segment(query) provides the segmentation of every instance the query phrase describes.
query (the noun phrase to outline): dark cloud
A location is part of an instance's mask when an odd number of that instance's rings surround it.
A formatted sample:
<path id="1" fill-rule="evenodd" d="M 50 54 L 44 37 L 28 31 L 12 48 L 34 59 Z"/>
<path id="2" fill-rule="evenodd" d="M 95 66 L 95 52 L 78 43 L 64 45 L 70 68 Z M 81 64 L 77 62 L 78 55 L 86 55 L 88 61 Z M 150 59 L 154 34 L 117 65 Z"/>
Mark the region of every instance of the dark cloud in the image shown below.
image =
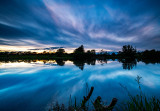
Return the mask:
<path id="1" fill-rule="evenodd" d="M 116 0 L 109 1 L 103 0 L 73 0 L 35 0 L 37 1 L 29 0 L 0 0 L 0 45 L 9 45 L 16 46 L 24 45 L 39 46 L 41 44 L 66 47 L 73 48 L 77 47 L 83 43 L 87 48 L 104 48 L 114 50 L 119 50 L 122 45 L 126 44 L 130 44 L 135 45 L 140 49 L 151 49 L 155 48 L 160 50 L 159 40 L 160 38 L 160 0 L 131 0 L 133 1 L 123 0 L 118 1 Z M 14 40 L 16 43 L 12 44 L 10 43 Z"/>
<path id="2" fill-rule="evenodd" d="M 63 48 L 65 47 L 50 47 L 48 48 L 42 48 L 30 49 L 28 50 L 53 50 Z"/>

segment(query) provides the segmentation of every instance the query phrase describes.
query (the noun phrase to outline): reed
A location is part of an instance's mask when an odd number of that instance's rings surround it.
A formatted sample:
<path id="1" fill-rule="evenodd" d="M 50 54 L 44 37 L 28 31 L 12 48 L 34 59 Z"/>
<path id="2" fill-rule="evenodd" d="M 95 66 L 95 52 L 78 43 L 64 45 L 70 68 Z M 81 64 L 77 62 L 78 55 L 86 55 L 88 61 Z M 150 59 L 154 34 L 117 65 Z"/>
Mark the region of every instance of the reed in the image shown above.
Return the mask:
<path id="1" fill-rule="evenodd" d="M 90 89 L 89 91 L 88 84 L 86 84 L 86 96 L 84 96 L 80 104 L 81 105 L 77 105 L 77 100 L 75 96 L 74 103 L 73 105 L 72 103 L 72 99 L 70 94 L 69 105 L 70 106 L 66 107 L 63 105 L 65 104 L 59 105 L 57 101 L 56 104 L 53 105 L 49 110 L 50 111 L 87 111 L 91 110 L 98 111 L 112 111 L 112 110 L 116 104 L 117 103 L 117 99 L 115 98 L 113 98 L 111 102 L 108 106 L 103 104 L 102 100 L 101 102 L 101 98 L 102 97 L 98 96 L 95 101 L 91 101 L 92 105 L 89 105 L 89 101 L 91 97 L 94 90 L 94 89 L 93 85 Z M 87 104 L 88 102 L 88 106 Z"/>
<path id="2" fill-rule="evenodd" d="M 121 111 L 160 111 L 160 100 L 155 97 L 156 96 L 151 97 L 147 97 L 142 91 L 140 83 L 140 79 L 143 77 L 137 76 L 136 81 L 137 81 L 140 92 L 140 93 L 135 96 L 132 96 L 125 86 L 121 85 L 127 92 L 129 97 L 129 100 L 127 102 L 123 103 L 120 106 L 119 104 L 117 109 L 116 107 L 116 110 Z"/>

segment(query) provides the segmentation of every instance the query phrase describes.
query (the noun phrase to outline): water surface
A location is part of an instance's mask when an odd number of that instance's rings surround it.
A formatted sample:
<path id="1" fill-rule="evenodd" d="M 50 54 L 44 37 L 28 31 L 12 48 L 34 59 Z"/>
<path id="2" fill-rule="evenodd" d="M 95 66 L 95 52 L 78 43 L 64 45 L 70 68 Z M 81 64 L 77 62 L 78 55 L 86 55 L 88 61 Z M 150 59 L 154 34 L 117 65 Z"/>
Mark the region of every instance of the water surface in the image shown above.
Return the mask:
<path id="1" fill-rule="evenodd" d="M 95 89 L 91 98 L 94 100 L 97 96 L 101 96 L 104 101 L 107 100 L 108 103 L 114 97 L 118 98 L 118 102 L 124 101 L 128 99 L 127 92 L 119 85 L 121 84 L 127 87 L 130 93 L 134 95 L 138 93 L 138 86 L 135 80 L 138 75 L 142 77 L 141 82 L 141 86 L 144 93 L 148 96 L 154 96 L 159 97 L 160 89 L 160 64 L 147 64 L 140 62 L 136 64 L 123 64 L 116 61 L 108 60 L 110 61 L 98 61 L 90 63 L 80 63 L 68 61 L 57 61 L 51 60 L 49 61 L 38 61 L 0 62 L 0 111 L 42 111 L 47 110 L 51 103 L 58 101 L 59 103 L 63 103 L 68 104 L 69 96 L 76 97 L 79 102 L 86 93 L 86 82 L 90 86 L 94 86 Z"/>

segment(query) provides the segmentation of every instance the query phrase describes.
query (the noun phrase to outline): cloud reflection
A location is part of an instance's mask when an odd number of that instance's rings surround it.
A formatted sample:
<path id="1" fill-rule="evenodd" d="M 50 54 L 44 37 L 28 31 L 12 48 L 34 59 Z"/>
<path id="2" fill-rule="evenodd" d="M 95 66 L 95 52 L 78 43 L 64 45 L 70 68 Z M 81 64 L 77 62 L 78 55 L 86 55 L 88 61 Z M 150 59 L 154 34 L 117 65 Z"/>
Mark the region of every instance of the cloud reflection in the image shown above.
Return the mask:
<path id="1" fill-rule="evenodd" d="M 73 98 L 75 95 L 79 102 L 85 94 L 85 88 L 87 83 L 91 86 L 95 87 L 94 93 L 92 98 L 95 98 L 100 95 L 104 98 L 108 100 L 112 99 L 112 97 L 116 97 L 120 100 L 124 100 L 127 96 L 124 91 L 119 84 L 120 83 L 126 86 L 131 93 L 136 94 L 138 89 L 138 86 L 135 79 L 138 75 L 142 77 L 141 82 L 142 87 L 144 92 L 149 95 L 154 95 L 159 96 L 160 82 L 159 80 L 160 76 L 158 73 L 159 69 L 159 64 L 152 64 L 146 65 L 143 63 L 138 63 L 136 67 L 131 70 L 125 70 L 122 68 L 122 64 L 116 61 L 101 65 L 101 63 L 96 62 L 96 65 L 86 65 L 83 71 L 78 68 L 74 66 L 72 62 L 67 61 L 68 64 L 63 65 L 65 66 L 49 65 L 50 62 L 55 63 L 52 61 L 48 62 L 48 64 L 44 64 L 43 61 L 38 61 L 34 63 L 21 63 L 24 65 L 23 67 L 17 63 L 11 63 L 5 64 L 1 63 L 1 67 L 0 74 L 0 83 L 1 81 L 0 90 L 0 97 L 1 95 L 0 101 L 2 104 L 0 108 L 5 110 L 7 107 L 7 111 L 8 109 L 7 105 L 9 105 L 12 109 L 16 109 L 19 105 L 28 104 L 27 111 L 32 109 L 37 110 L 42 110 L 44 109 L 39 109 L 39 105 L 46 107 L 48 103 L 58 100 L 61 103 L 68 103 L 69 97 L 71 94 Z M 24 110 L 24 107 L 19 107 L 19 110 Z M 2 101 L 6 101 L 4 105 Z M 25 74 L 26 71 L 29 74 Z M 18 101 L 14 103 L 12 101 Z M 107 96 L 106 94 L 107 91 Z M 23 97 L 23 102 L 22 100 Z"/>

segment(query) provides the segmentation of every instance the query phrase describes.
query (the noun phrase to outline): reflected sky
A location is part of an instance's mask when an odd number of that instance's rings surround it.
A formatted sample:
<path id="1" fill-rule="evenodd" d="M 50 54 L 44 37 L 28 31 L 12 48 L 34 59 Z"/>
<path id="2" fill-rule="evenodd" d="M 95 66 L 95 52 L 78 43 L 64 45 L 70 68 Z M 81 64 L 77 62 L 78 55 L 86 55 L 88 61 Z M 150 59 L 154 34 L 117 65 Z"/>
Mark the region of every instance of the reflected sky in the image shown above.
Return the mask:
<path id="1" fill-rule="evenodd" d="M 67 61 L 64 66 L 57 65 L 55 61 L 50 61 L 44 64 L 44 61 L 36 61 L 38 62 L 24 63 L 26 62 L 0 63 L 0 110 L 5 111 L 13 110 L 20 111 L 41 111 L 46 110 L 50 103 L 58 101 L 62 104 L 62 102 L 68 104 L 69 96 L 72 95 L 72 97 L 76 96 L 79 102 L 85 93 L 86 83 L 90 85 L 96 87 L 91 98 L 91 99 L 95 99 L 97 96 L 101 96 L 103 100 L 107 100 L 108 102 L 114 97 L 118 98 L 119 101 L 124 101 L 128 98 L 127 93 L 119 84 L 125 85 L 132 94 L 136 94 L 138 91 L 138 86 L 135 80 L 138 75 L 142 77 L 141 82 L 142 86 L 142 90 L 144 91 L 146 95 L 150 96 L 154 95 L 158 97 L 160 90 L 160 64 L 149 64 L 147 65 L 141 62 L 140 62 L 131 70 L 125 70 L 122 68 L 122 64 L 116 61 L 108 61 L 107 64 L 102 64 L 96 61 L 96 65 L 85 65 L 83 70 L 81 70 L 71 62 Z"/>

